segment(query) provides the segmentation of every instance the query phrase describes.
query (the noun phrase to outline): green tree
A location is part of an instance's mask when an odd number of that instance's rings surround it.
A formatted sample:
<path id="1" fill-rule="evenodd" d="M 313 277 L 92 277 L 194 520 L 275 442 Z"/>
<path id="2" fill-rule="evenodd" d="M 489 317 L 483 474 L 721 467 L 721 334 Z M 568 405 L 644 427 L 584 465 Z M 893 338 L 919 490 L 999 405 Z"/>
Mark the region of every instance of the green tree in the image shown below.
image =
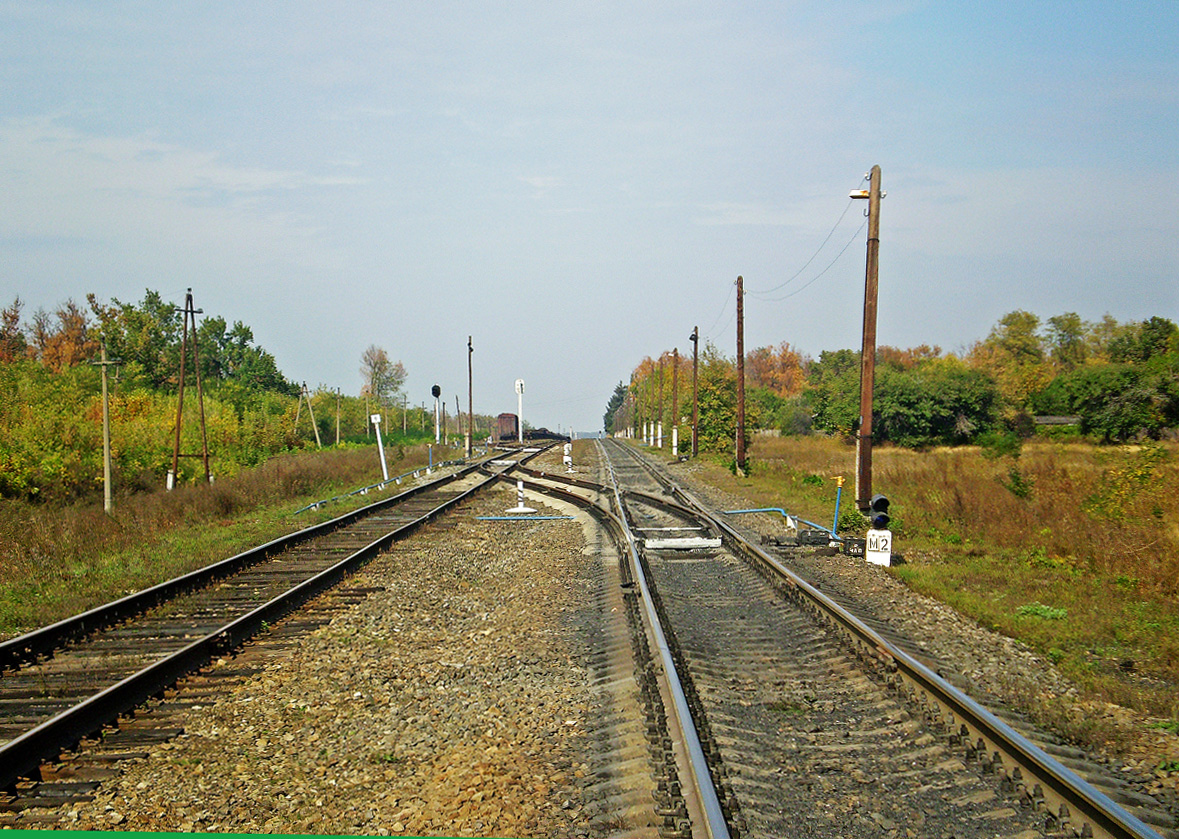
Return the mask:
<path id="1" fill-rule="evenodd" d="M 0 311 L 0 363 L 8 363 L 26 357 L 28 348 L 27 343 L 20 321 L 20 314 L 23 304 L 18 295 L 11 305 Z"/>
<path id="2" fill-rule="evenodd" d="M 106 343 L 110 357 L 120 359 L 124 366 L 124 376 L 132 382 L 139 382 L 153 389 L 174 389 L 177 381 L 182 315 L 179 307 L 163 300 L 160 293 L 148 289 L 141 304 L 125 303 L 113 297 L 110 304 L 101 304 L 93 293 L 87 296 L 90 308 L 98 319 L 98 338 Z"/>
<path id="3" fill-rule="evenodd" d="M 998 393 L 995 383 L 983 373 L 968 368 L 955 357 L 925 363 L 909 370 L 883 367 L 877 379 L 874 396 L 874 437 L 905 446 L 964 443 L 993 426 Z"/>
<path id="4" fill-rule="evenodd" d="M 833 351 L 823 351 L 818 360 L 810 363 L 808 380 L 810 388 L 805 395 L 814 419 L 814 427 L 830 432 L 847 435 L 853 433 L 858 425 L 860 406 L 860 353 L 849 349 Z"/>
<path id="5" fill-rule="evenodd" d="M 1088 328 L 1077 313 L 1069 312 L 1049 318 L 1047 322 L 1047 342 L 1053 359 L 1062 369 L 1069 370 L 1083 363 L 1087 355 L 1085 336 Z"/>
<path id="6" fill-rule="evenodd" d="M 603 427 L 607 433 L 614 433 L 615 414 L 622 405 L 628 395 L 629 389 L 621 380 L 614 390 L 607 404 L 605 412 L 603 416 Z"/>
<path id="7" fill-rule="evenodd" d="M 1154 316 L 1148 320 L 1129 326 L 1110 342 L 1109 350 L 1110 360 L 1116 363 L 1144 363 L 1172 352 L 1179 350 L 1179 328 L 1169 319 Z"/>

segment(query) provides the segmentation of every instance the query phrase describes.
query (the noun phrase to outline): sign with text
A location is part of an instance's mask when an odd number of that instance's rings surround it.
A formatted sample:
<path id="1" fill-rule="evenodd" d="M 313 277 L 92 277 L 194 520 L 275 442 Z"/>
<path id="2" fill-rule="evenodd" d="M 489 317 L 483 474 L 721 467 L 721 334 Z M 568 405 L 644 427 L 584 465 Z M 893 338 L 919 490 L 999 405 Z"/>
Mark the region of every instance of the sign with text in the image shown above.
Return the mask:
<path id="1" fill-rule="evenodd" d="M 866 536 L 865 557 L 867 562 L 887 567 L 891 565 L 892 541 L 892 533 L 888 530 L 869 529 Z"/>

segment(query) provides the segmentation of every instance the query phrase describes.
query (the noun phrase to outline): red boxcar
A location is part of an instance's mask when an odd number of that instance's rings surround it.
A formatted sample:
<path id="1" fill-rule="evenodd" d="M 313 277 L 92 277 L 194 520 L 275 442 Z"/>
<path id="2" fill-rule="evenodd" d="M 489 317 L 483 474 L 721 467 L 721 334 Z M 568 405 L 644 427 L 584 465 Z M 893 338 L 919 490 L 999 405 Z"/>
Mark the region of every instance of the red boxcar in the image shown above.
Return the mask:
<path id="1" fill-rule="evenodd" d="M 512 413 L 501 413 L 498 417 L 498 437 L 500 441 L 514 441 L 518 439 L 518 418 L 516 414 Z"/>

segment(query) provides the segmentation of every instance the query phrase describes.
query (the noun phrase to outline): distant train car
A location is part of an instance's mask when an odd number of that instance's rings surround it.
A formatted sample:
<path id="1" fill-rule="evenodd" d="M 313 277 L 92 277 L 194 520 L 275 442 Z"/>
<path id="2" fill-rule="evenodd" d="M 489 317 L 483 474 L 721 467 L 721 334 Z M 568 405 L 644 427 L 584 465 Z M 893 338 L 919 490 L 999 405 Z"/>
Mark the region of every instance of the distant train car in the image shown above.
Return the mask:
<path id="1" fill-rule="evenodd" d="M 566 435 L 559 434 L 544 427 L 526 430 L 524 436 L 528 440 L 569 440 L 570 438 Z"/>
<path id="2" fill-rule="evenodd" d="M 498 439 L 501 441 L 514 441 L 518 439 L 518 418 L 516 414 L 512 413 L 502 413 L 497 417 L 498 425 Z"/>

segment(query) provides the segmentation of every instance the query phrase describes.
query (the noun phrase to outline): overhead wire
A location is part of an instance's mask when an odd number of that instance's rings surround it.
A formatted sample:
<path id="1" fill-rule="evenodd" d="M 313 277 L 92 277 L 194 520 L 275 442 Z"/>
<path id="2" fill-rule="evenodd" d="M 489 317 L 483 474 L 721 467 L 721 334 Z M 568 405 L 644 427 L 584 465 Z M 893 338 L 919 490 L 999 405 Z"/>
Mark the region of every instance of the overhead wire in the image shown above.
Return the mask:
<path id="1" fill-rule="evenodd" d="M 804 272 L 817 257 L 830 240 L 844 219 L 851 207 L 855 203 L 855 199 L 850 199 L 838 219 L 820 245 L 807 261 L 789 278 L 776 286 L 768 289 L 746 291 L 750 296 L 761 297 L 775 292 L 792 282 Z"/>
<path id="2" fill-rule="evenodd" d="M 736 285 L 735 281 L 729 286 L 729 292 L 721 309 L 713 323 L 708 329 L 703 332 L 706 339 L 715 334 L 715 328 L 727 310 L 728 305 Z M 735 317 L 735 309 L 734 314 Z"/>
<path id="3" fill-rule="evenodd" d="M 857 199 L 849 196 L 849 200 L 837 220 L 816 250 L 796 272 L 783 282 L 771 288 L 766 289 L 746 290 L 747 295 L 771 302 L 775 302 L 786 299 L 809 286 L 826 273 L 850 246 L 850 242 L 844 246 L 836 257 L 820 272 L 805 283 L 797 290 L 781 297 L 773 298 L 769 296 L 793 282 L 805 272 L 827 245 L 844 220 L 849 210 Z M 865 221 L 853 237 L 853 242 L 855 237 L 864 227 Z M 869 179 L 870 175 L 865 175 L 861 182 Z"/>
<path id="4" fill-rule="evenodd" d="M 821 271 L 801 286 L 782 296 L 775 298 L 762 298 L 767 302 L 780 302 L 796 295 L 804 290 L 824 275 L 834 266 L 847 250 L 856 240 L 867 225 L 867 219 L 865 219 L 856 231 L 830 263 Z"/>

